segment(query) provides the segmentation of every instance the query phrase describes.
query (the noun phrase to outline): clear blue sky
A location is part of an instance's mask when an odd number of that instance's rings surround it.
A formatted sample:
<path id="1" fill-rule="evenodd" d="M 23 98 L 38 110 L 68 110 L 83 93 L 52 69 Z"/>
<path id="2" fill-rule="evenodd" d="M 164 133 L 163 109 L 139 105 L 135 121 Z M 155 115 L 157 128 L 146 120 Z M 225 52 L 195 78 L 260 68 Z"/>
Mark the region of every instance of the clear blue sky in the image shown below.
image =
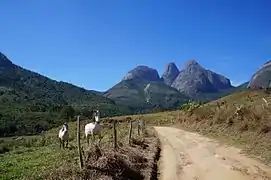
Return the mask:
<path id="1" fill-rule="evenodd" d="M 271 58 L 271 0 L 263 0 L 159 0 L 72 0 L 0 0 L 1 25 L 0 32 L 0 50 L 5 54 L 15 63 L 31 70 L 36 71 L 53 79 L 65 81 L 90 89 L 105 90 L 117 83 L 125 74 L 129 70 L 138 65 L 147 65 L 157 69 L 161 75 L 167 62 L 174 61 L 180 68 L 189 59 L 195 59 L 206 68 L 222 74 L 231 79 L 234 84 L 248 80 L 255 71 L 265 62 Z"/>

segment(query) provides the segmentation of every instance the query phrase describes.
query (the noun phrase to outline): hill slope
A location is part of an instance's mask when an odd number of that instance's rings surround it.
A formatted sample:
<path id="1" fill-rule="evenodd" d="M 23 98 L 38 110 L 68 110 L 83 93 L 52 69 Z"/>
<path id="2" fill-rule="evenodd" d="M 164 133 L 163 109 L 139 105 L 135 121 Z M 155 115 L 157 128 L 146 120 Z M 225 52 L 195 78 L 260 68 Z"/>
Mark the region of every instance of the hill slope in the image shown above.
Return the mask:
<path id="1" fill-rule="evenodd" d="M 124 80 L 119 83 L 105 92 L 104 96 L 114 100 L 116 103 L 126 105 L 132 108 L 136 112 L 148 112 L 154 109 L 158 110 L 165 109 L 173 109 L 178 107 L 189 99 L 188 97 L 174 89 L 168 86 L 162 82 L 152 82 L 135 78 L 137 79 Z"/>
<path id="2" fill-rule="evenodd" d="M 238 86 L 229 88 L 228 89 L 220 90 L 219 92 L 211 93 L 202 93 L 195 95 L 195 98 L 204 102 L 218 99 L 229 95 L 235 93 L 242 91 L 247 89 L 248 82 L 246 82 Z"/>
<path id="3" fill-rule="evenodd" d="M 245 90 L 246 91 L 241 91 L 222 98 L 218 100 L 205 105 L 205 106 L 194 110 L 190 119 L 191 126 L 193 121 L 197 121 L 197 127 L 201 127 L 197 129 L 205 133 L 210 133 L 216 136 L 224 137 L 231 140 L 233 144 L 236 143 L 244 146 L 244 150 L 251 154 L 261 157 L 268 162 L 271 162 L 271 139 L 270 141 L 271 129 L 270 119 L 271 115 L 271 109 L 269 105 L 266 105 L 262 98 L 264 98 L 269 102 L 271 102 L 271 96 L 263 91 Z"/>
<path id="4" fill-rule="evenodd" d="M 55 81 L 39 74 L 25 69 L 12 63 L 4 54 L 0 53 L 0 122 L 0 135 L 13 133 L 21 131 L 22 132 L 33 132 L 41 127 L 48 128 L 65 120 L 57 120 L 57 116 L 62 108 L 67 105 L 70 105 L 79 110 L 83 108 L 89 108 L 100 106 L 101 110 L 105 115 L 114 114 L 121 114 L 122 112 L 129 113 L 128 108 L 117 106 L 114 101 L 100 95 L 96 92 L 87 90 L 68 83 Z"/>

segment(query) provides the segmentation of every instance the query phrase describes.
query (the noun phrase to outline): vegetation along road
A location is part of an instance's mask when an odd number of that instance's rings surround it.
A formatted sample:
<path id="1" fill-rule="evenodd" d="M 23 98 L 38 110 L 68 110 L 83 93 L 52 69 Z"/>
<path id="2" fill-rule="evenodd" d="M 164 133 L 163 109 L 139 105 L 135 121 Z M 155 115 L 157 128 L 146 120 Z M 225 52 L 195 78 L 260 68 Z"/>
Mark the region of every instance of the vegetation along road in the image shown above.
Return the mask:
<path id="1" fill-rule="evenodd" d="M 271 179 L 271 169 L 264 165 L 241 154 L 239 149 L 231 147 L 227 147 L 218 143 L 215 141 L 195 133 L 187 132 L 183 130 L 170 127 L 155 127 L 161 141 L 161 156 L 159 164 L 160 179 L 165 180 L 183 179 L 188 180 L 217 180 L 215 179 L 224 180 L 267 180 Z"/>

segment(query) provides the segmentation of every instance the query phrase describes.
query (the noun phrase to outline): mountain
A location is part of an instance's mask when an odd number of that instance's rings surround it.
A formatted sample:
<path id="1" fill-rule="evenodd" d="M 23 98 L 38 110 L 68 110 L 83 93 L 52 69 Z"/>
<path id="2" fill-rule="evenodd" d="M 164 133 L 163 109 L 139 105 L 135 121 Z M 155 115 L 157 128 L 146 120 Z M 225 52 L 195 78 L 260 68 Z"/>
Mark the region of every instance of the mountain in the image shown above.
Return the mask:
<path id="1" fill-rule="evenodd" d="M 183 69 L 179 71 L 176 65 L 172 62 L 167 64 L 164 72 L 161 78 L 159 76 L 157 70 L 146 66 L 138 66 L 128 72 L 120 82 L 105 92 L 104 96 L 113 100 L 118 104 L 126 105 L 137 110 L 140 109 L 143 111 L 149 110 L 155 107 L 159 107 L 161 109 L 172 109 L 180 107 L 180 105 L 190 99 L 197 101 L 207 101 L 214 100 L 239 90 L 237 88 L 232 86 L 229 79 L 219 74 L 213 72 L 202 67 L 199 63 L 194 60 L 186 62 L 186 63 Z"/>
<path id="2" fill-rule="evenodd" d="M 175 89 L 165 84 L 161 79 L 158 74 L 157 70 L 150 68 L 146 66 L 138 66 L 127 73 L 121 81 L 117 84 L 111 88 L 107 90 L 104 94 L 104 96 L 113 100 L 118 104 L 126 105 L 132 108 L 137 112 L 143 112 L 150 111 L 154 109 L 171 109 L 179 107 L 180 105 L 189 100 L 189 98 Z"/>
<path id="3" fill-rule="evenodd" d="M 269 60 L 255 73 L 254 73 L 249 82 L 248 87 L 253 88 L 263 88 L 270 87 L 271 85 L 271 60 Z"/>
<path id="4" fill-rule="evenodd" d="M 193 60 L 186 62 L 184 68 L 180 71 L 178 75 L 171 85 L 171 86 L 179 91 L 184 93 L 191 97 L 196 97 L 201 98 L 200 96 L 204 95 L 204 94 L 208 95 L 209 94 L 219 93 L 228 89 L 234 88 L 231 84 L 229 79 L 219 74 L 213 72 L 202 67 L 199 63 L 194 60 Z M 209 97 L 205 97 L 203 98 L 209 99 L 207 98 Z"/>
<path id="5" fill-rule="evenodd" d="M 170 86 L 171 86 L 171 85 L 179 74 L 179 70 L 175 64 L 176 63 L 170 62 L 172 63 L 168 63 L 166 66 L 165 71 L 162 76 L 162 81 L 166 84 Z"/>
<path id="6" fill-rule="evenodd" d="M 122 106 L 116 105 L 114 101 L 103 96 L 99 92 L 87 90 L 65 82 L 59 82 L 23 68 L 15 64 L 2 53 L 0 53 L 0 136 L 15 133 L 25 133 L 34 132 L 41 127 L 46 129 L 58 125 L 65 120 L 58 118 L 61 109 L 70 105 L 77 111 L 86 110 L 99 106 L 103 115 L 111 115 L 125 113 L 130 113 L 130 110 Z"/>

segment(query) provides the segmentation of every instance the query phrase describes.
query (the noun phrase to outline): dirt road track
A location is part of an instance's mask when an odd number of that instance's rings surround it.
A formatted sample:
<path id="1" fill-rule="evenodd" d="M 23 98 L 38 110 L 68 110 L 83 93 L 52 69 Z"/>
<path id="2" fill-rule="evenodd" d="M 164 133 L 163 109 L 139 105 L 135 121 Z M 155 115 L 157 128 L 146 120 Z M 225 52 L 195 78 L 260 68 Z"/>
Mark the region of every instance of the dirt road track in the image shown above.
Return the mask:
<path id="1" fill-rule="evenodd" d="M 251 159 L 240 153 L 239 149 L 219 144 L 215 141 L 195 133 L 191 133 L 180 129 L 169 127 L 155 127 L 161 141 L 161 157 L 159 163 L 159 173 L 160 171 L 159 179 L 162 180 L 271 180 L 271 168 L 262 164 L 255 160 Z"/>

